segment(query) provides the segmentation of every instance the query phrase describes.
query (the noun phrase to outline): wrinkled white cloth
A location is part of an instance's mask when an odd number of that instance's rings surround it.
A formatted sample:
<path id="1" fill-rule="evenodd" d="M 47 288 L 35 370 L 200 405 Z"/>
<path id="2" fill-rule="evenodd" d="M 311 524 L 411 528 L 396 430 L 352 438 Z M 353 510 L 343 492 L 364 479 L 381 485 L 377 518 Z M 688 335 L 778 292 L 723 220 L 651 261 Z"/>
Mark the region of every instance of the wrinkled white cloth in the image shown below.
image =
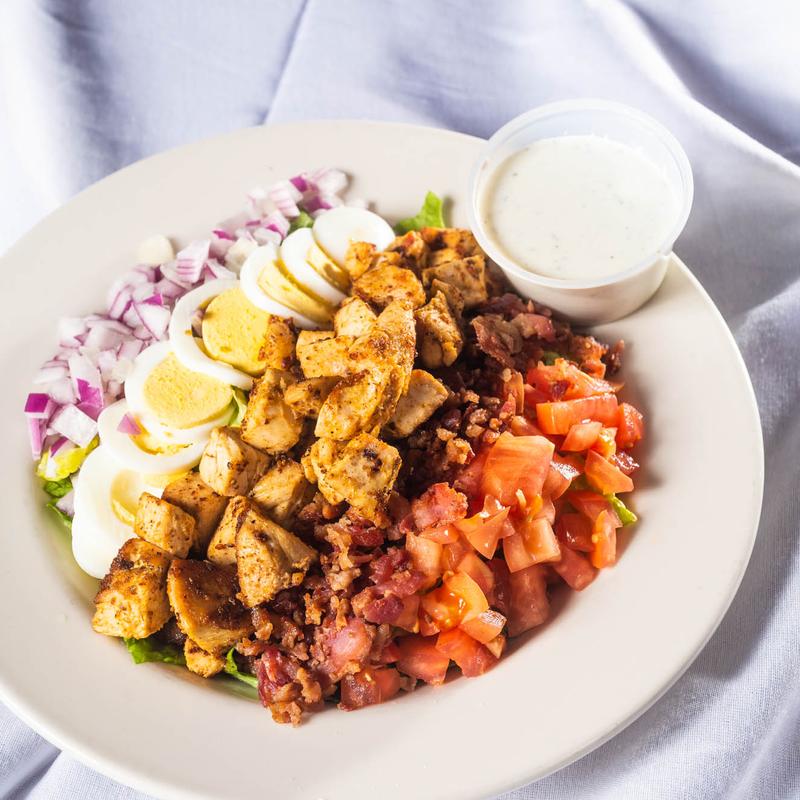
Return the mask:
<path id="1" fill-rule="evenodd" d="M 513 116 L 540 103 L 573 96 L 600 96 L 637 105 L 663 121 L 682 141 L 694 166 L 696 193 L 693 214 L 675 249 L 693 268 L 731 325 L 755 383 L 765 435 L 767 478 L 761 529 L 742 588 L 720 628 L 695 663 L 670 692 L 640 719 L 604 746 L 563 770 L 504 797 L 516 800 L 539 798 L 679 798 L 780 800 L 800 797 L 800 559 L 797 479 L 800 426 L 797 415 L 800 303 L 800 5 L 790 0 L 701 0 L 691 3 L 651 0 L 565 0 L 504 2 L 396 0 L 291 0 L 222 2 L 189 0 L 2 0 L 0 18 L 0 251 L 49 211 L 92 182 L 141 157 L 195 139 L 253 124 L 312 118 L 370 118 L 427 124 L 487 136 Z M 59 752 L 0 708 L 0 798 L 143 799 Z"/>

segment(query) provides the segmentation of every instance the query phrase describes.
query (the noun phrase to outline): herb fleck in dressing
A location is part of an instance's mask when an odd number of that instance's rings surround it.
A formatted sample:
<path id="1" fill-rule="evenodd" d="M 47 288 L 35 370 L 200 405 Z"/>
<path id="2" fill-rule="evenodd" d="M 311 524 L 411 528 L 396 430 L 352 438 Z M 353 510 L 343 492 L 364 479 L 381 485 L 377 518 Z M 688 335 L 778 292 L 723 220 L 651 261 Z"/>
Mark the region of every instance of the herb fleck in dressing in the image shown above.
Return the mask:
<path id="1" fill-rule="evenodd" d="M 544 276 L 560 279 L 600 279 L 628 269 L 659 250 L 679 215 L 679 202 L 666 178 L 655 164 L 630 146 L 593 135 L 576 135 L 541 140 L 510 156 L 500 165 L 488 183 L 482 201 L 481 212 L 486 230 L 508 257 L 520 266 Z"/>

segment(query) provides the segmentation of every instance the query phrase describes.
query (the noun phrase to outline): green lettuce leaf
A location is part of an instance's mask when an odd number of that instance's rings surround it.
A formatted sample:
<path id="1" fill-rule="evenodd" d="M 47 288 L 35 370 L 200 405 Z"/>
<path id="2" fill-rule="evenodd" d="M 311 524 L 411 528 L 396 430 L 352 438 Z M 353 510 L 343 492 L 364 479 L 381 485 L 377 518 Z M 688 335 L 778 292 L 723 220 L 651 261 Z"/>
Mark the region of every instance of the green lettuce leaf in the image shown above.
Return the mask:
<path id="1" fill-rule="evenodd" d="M 71 531 L 72 527 L 72 518 L 59 509 L 56 505 L 56 500 L 55 498 L 46 504 L 46 507 L 52 511 L 63 525 L 69 530 Z"/>
<path id="2" fill-rule="evenodd" d="M 145 639 L 124 638 L 123 640 L 133 660 L 137 664 L 148 662 L 157 662 L 185 666 L 185 658 L 182 650 L 172 645 L 162 643 L 150 637 Z"/>
<path id="3" fill-rule="evenodd" d="M 434 193 L 429 191 L 426 195 L 423 205 L 419 213 L 413 217 L 402 220 L 395 225 L 395 232 L 399 235 L 406 233 L 413 230 L 419 230 L 424 227 L 433 227 L 442 228 L 446 226 L 443 217 L 443 207 L 442 200 Z"/>
<path id="4" fill-rule="evenodd" d="M 236 663 L 234 656 L 234 647 L 227 652 L 225 667 L 225 672 L 229 675 L 255 689 L 258 687 L 258 679 L 254 675 L 240 671 Z"/>
<path id="5" fill-rule="evenodd" d="M 240 427 L 245 413 L 248 400 L 248 395 L 243 390 L 236 388 L 234 391 L 234 402 L 236 405 L 236 410 L 229 424 L 232 427 Z"/>
<path id="6" fill-rule="evenodd" d="M 43 485 L 44 491 L 53 498 L 60 498 L 69 493 L 72 489 L 72 482 L 70 476 L 57 481 L 45 481 Z"/>
<path id="7" fill-rule="evenodd" d="M 632 524 L 638 521 L 637 515 L 628 509 L 624 503 L 614 494 L 610 494 L 605 497 L 611 504 L 617 515 L 624 526 Z"/>
<path id="8" fill-rule="evenodd" d="M 562 357 L 559 353 L 552 351 L 543 351 L 542 356 L 542 361 L 547 365 L 553 365 L 555 362 L 555 360 Z"/>
<path id="9" fill-rule="evenodd" d="M 289 234 L 301 228 L 312 227 L 314 220 L 305 210 L 301 210 L 299 216 L 293 219 L 289 228 Z"/>

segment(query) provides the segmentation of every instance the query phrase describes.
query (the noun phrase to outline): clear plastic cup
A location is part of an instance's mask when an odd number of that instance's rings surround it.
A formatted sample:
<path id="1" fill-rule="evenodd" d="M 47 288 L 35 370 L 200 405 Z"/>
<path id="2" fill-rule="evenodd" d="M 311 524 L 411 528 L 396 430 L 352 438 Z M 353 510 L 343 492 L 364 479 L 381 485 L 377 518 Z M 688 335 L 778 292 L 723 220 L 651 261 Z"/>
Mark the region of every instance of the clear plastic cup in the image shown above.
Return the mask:
<path id="1" fill-rule="evenodd" d="M 470 203 L 468 211 L 472 229 L 482 248 L 501 268 L 518 291 L 551 308 L 575 322 L 587 324 L 609 321 L 623 317 L 642 305 L 656 292 L 664 277 L 674 243 L 687 222 L 693 199 L 693 178 L 688 158 L 676 138 L 663 126 L 645 113 L 622 104 L 598 99 L 575 99 L 541 106 L 517 117 L 501 128 L 488 141 L 471 172 L 469 189 Z M 597 135 L 629 146 L 638 151 L 660 169 L 679 200 L 675 220 L 662 244 L 644 259 L 615 274 L 595 279 L 559 279 L 538 274 L 517 264 L 496 244 L 483 225 L 480 205 L 486 185 L 496 168 L 510 156 L 537 141 L 567 135 Z"/>

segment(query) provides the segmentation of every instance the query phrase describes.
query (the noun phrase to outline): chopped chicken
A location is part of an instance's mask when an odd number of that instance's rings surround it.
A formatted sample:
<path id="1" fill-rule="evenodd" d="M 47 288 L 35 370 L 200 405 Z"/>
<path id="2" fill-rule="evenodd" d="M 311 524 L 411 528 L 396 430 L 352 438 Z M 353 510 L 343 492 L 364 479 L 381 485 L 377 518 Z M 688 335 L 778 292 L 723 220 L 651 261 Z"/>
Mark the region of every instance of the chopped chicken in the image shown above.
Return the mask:
<path id="1" fill-rule="evenodd" d="M 454 318 L 460 319 L 464 309 L 464 298 L 459 288 L 451 284 L 445 282 L 435 277 L 431 282 L 428 289 L 430 297 L 434 297 L 438 291 L 444 294 Z"/>
<path id="2" fill-rule="evenodd" d="M 237 585 L 235 569 L 224 567 L 206 561 L 175 559 L 170 566 L 167 578 L 167 593 L 180 630 L 201 648 L 211 654 L 222 655 L 239 640 L 251 634 L 253 629 L 250 613 L 236 598 Z"/>
<path id="3" fill-rule="evenodd" d="M 123 544 L 104 578 L 94 599 L 95 607 L 92 623 L 94 630 L 105 635 L 139 639 L 146 638 L 161 629 L 172 615 L 167 597 L 166 585 L 170 559 L 169 554 L 145 540 L 135 537 Z"/>
<path id="4" fill-rule="evenodd" d="M 355 340 L 353 336 L 333 336 L 332 332 L 326 332 L 326 337 L 309 338 L 305 341 L 301 341 L 304 333 L 313 333 L 309 331 L 303 331 L 298 338 L 297 353 L 301 368 L 306 378 L 329 377 L 338 377 L 347 374 L 350 370 L 349 352 Z"/>
<path id="5" fill-rule="evenodd" d="M 459 260 L 463 257 L 457 250 L 447 247 L 442 249 L 433 251 L 431 253 L 428 260 L 428 266 L 433 267 L 453 261 Z"/>
<path id="6" fill-rule="evenodd" d="M 375 325 L 369 333 L 355 341 L 350 352 L 351 366 L 356 370 L 372 369 L 387 370 L 393 367 L 399 367 L 405 375 L 403 390 L 404 392 L 412 369 L 415 355 L 416 337 L 413 309 L 409 301 L 397 300 L 385 308 L 378 317 Z"/>
<path id="7" fill-rule="evenodd" d="M 296 336 L 292 325 L 286 318 L 271 315 L 268 326 L 265 341 L 258 356 L 265 362 L 265 367 L 269 369 L 286 370 L 290 368 L 294 360 L 295 344 Z"/>
<path id="8" fill-rule="evenodd" d="M 185 558 L 196 541 L 196 525 L 194 517 L 178 507 L 147 492 L 143 492 L 139 498 L 133 531 L 143 539 L 177 557 Z"/>
<path id="9" fill-rule="evenodd" d="M 353 282 L 362 276 L 372 265 L 376 253 L 376 249 L 375 245 L 367 242 L 352 242 L 348 248 L 345 257 L 345 269 Z"/>
<path id="10" fill-rule="evenodd" d="M 433 252 L 447 249 L 455 251 L 457 259 L 483 253 L 470 230 L 455 228 L 438 228 L 426 227 L 419 232 Z"/>
<path id="11" fill-rule="evenodd" d="M 202 648 L 195 642 L 187 637 L 184 643 L 184 655 L 187 668 L 192 672 L 206 678 L 210 678 L 224 670 L 225 660 L 221 655 L 214 654 L 207 651 Z"/>
<path id="12" fill-rule="evenodd" d="M 407 436 L 429 419 L 432 415 L 447 399 L 448 391 L 442 383 L 429 373 L 423 370 L 416 369 L 412 372 L 408 391 L 400 400 L 393 416 L 386 427 L 388 432 L 394 437 L 402 438 Z"/>
<path id="13" fill-rule="evenodd" d="M 288 374 L 277 370 L 267 369 L 264 374 L 255 384 L 250 394 L 245 414 L 242 423 L 242 437 L 248 444 L 272 454 L 285 452 L 295 445 L 299 439 L 302 429 L 302 418 L 298 418 L 292 409 L 284 400 L 284 387 L 289 383 Z"/>
<path id="14" fill-rule="evenodd" d="M 279 457 L 252 489 L 250 496 L 262 512 L 278 524 L 286 528 L 291 527 L 298 511 L 312 499 L 314 493 L 313 488 L 305 476 L 299 463 L 288 457 Z"/>
<path id="15" fill-rule="evenodd" d="M 423 281 L 426 286 L 430 285 L 435 278 L 457 287 L 462 294 L 465 307 L 470 308 L 477 306 L 486 300 L 488 296 L 485 273 L 485 260 L 482 253 L 455 261 L 450 261 L 435 267 L 429 267 L 423 271 Z"/>
<path id="16" fill-rule="evenodd" d="M 304 466 L 315 478 L 320 491 L 328 502 L 336 504 L 345 500 L 367 518 L 382 526 L 388 525 L 390 520 L 384 509 L 398 474 L 401 463 L 400 455 L 396 448 L 367 433 L 361 433 L 345 444 L 338 443 L 328 439 L 319 439 L 304 457 Z"/>
<path id="17" fill-rule="evenodd" d="M 168 484 L 163 491 L 162 499 L 192 515 L 195 521 L 195 547 L 197 551 L 204 553 L 228 503 L 228 498 L 218 494 L 209 487 L 196 472 L 190 472 Z"/>
<path id="18" fill-rule="evenodd" d="M 367 334 L 377 319 L 375 314 L 366 302 L 357 297 L 350 297 L 344 301 L 334 316 L 334 329 L 337 336 L 349 336 L 358 337 Z"/>
<path id="19" fill-rule="evenodd" d="M 330 392 L 340 379 L 333 377 L 320 377 L 299 381 L 288 386 L 284 394 L 284 401 L 294 412 L 297 416 L 316 418 L 325 400 Z"/>
<path id="20" fill-rule="evenodd" d="M 419 274 L 421 270 L 428 266 L 429 248 L 419 231 L 410 231 L 395 238 L 386 249 L 387 252 L 394 252 L 400 254 L 402 261 L 401 265 Z"/>
<path id="21" fill-rule="evenodd" d="M 237 526 L 241 511 L 240 498 L 236 497 L 230 499 L 222 518 L 208 545 L 207 554 L 208 560 L 220 566 L 234 566 L 236 562 L 235 541 Z"/>
<path id="22" fill-rule="evenodd" d="M 415 312 L 419 355 L 423 365 L 429 369 L 434 369 L 453 364 L 462 350 L 464 341 L 460 327 L 452 312 L 445 296 L 442 292 L 437 292 L 427 304 Z"/>
<path id="23" fill-rule="evenodd" d="M 224 427 L 213 430 L 200 462 L 199 469 L 201 479 L 217 493 L 228 497 L 247 493 L 266 470 L 271 460 L 269 455 L 253 447 L 244 441 L 239 431 L 234 428 Z"/>
<path id="24" fill-rule="evenodd" d="M 251 500 L 243 497 L 234 499 L 231 504 L 236 504 L 237 514 L 235 543 L 237 570 L 240 588 L 240 597 L 247 607 L 252 608 L 273 599 L 279 591 L 301 583 L 307 570 L 317 558 L 317 552 L 306 545 L 297 537 L 262 514 Z"/>
<path id="25" fill-rule="evenodd" d="M 390 373 L 377 370 L 366 370 L 342 379 L 327 397 L 320 411 L 315 428 L 315 436 L 341 440 L 350 439 L 359 432 L 373 430 L 376 425 Z"/>
<path id="26" fill-rule="evenodd" d="M 414 307 L 418 307 L 425 302 L 425 293 L 421 283 L 413 271 L 399 266 L 387 265 L 375 267 L 367 272 L 354 282 L 352 290 L 355 295 L 376 307 L 383 309 L 395 300 L 409 300 Z"/>

